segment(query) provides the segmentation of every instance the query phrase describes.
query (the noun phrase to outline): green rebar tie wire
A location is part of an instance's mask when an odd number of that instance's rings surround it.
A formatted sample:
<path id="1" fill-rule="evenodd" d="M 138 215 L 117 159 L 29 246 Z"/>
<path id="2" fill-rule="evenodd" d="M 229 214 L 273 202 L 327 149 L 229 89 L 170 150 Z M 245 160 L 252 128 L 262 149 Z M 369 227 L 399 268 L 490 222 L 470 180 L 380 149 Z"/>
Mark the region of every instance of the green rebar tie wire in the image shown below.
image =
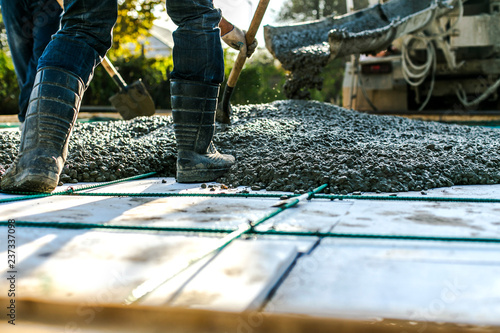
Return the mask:
<path id="1" fill-rule="evenodd" d="M 69 196 L 92 196 L 115 197 L 205 197 L 236 198 L 240 197 L 249 198 L 279 198 L 284 196 L 282 194 L 262 193 L 103 193 L 83 192 L 81 191 L 108 186 L 123 182 L 147 178 L 156 174 L 155 172 L 144 174 L 108 182 L 85 186 L 71 187 L 68 190 L 49 193 L 7 192 L 0 191 L 0 193 L 20 195 L 23 196 L 17 197 L 0 199 L 0 204 L 11 202 L 29 200 L 59 195 L 60 196 L 68 195 Z M 310 198 L 315 199 L 344 200 L 358 200 L 381 201 L 404 201 L 437 202 L 500 203 L 500 199 L 490 198 L 474 198 L 420 197 L 377 196 L 349 195 L 333 195 L 315 194 Z M 293 194 L 285 196 L 289 197 L 297 197 L 298 195 Z"/>
<path id="2" fill-rule="evenodd" d="M 10 194 L 17 195 L 22 195 L 21 197 L 17 197 L 11 198 L 0 199 L 0 204 L 3 203 L 21 201 L 60 195 L 74 195 L 81 191 L 112 185 L 123 182 L 141 179 L 146 178 L 152 176 L 156 174 L 156 172 L 152 172 L 144 174 L 130 177 L 102 183 L 91 185 L 78 186 L 77 188 L 71 187 L 64 191 L 57 191 L 50 193 L 43 193 L 21 192 L 10 191 L 8 192 L 0 191 L 0 193 Z"/>

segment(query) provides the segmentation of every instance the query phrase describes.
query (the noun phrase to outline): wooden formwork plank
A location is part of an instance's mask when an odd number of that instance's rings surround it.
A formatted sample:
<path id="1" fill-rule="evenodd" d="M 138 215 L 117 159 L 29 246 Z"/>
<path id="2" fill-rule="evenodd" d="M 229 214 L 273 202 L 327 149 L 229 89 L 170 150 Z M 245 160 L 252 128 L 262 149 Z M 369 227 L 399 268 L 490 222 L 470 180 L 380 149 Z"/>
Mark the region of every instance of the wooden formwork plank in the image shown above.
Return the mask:
<path id="1" fill-rule="evenodd" d="M 239 312 L 258 309 L 262 304 L 270 291 L 294 261 L 297 255 L 296 245 L 292 242 L 288 243 L 262 240 L 254 240 L 252 241 L 235 241 L 221 252 L 212 262 L 186 285 L 171 304 L 175 306 Z"/>
<path id="2" fill-rule="evenodd" d="M 380 240 L 323 239 L 313 252 L 298 259 L 295 266 L 266 307 L 266 311 L 282 313 L 291 313 L 352 318 L 397 318 L 405 320 L 465 323 L 480 325 L 500 325 L 500 291 L 498 287 L 500 283 L 500 244 L 470 244 L 466 243 Z"/>
<path id="3" fill-rule="evenodd" d="M 204 333 L 236 332 L 271 333 L 283 332 L 290 333 L 329 333 L 333 332 L 342 333 L 383 333 L 422 332 L 423 327 L 426 333 L 488 333 L 498 332 L 500 326 L 487 326 L 461 325 L 441 323 L 410 321 L 412 322 L 393 319 L 354 320 L 257 312 L 249 312 L 239 313 L 177 308 L 163 307 L 133 306 L 123 306 L 100 304 L 59 303 L 42 300 L 17 299 L 17 317 L 15 326 L 8 324 L 4 321 L 0 322 L 0 331 L 7 333 L 12 333 L 80 332 L 84 333 L 109 332 L 137 332 Z M 2 308 L 9 300 L 0 297 L 0 304 Z"/>

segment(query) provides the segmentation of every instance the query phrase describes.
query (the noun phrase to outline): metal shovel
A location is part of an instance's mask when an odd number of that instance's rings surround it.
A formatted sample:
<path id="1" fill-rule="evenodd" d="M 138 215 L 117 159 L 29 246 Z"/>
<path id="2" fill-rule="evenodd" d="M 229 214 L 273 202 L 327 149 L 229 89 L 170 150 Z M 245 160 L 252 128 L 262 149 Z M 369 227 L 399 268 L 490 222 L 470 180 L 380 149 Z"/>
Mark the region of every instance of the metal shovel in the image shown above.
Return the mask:
<path id="1" fill-rule="evenodd" d="M 140 79 L 129 85 L 128 86 L 106 56 L 101 59 L 101 63 L 110 76 L 111 76 L 120 89 L 118 93 L 109 98 L 111 103 L 121 115 L 123 119 L 128 120 L 140 116 L 152 116 L 155 112 L 155 105 L 151 97 L 141 79 Z"/>

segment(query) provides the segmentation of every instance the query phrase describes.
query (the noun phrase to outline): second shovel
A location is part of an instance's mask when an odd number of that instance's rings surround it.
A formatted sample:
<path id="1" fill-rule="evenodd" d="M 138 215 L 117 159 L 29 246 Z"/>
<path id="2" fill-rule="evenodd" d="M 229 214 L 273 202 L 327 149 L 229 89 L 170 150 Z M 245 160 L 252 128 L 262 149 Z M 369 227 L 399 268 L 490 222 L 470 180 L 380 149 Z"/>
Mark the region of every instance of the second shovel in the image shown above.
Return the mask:
<path id="1" fill-rule="evenodd" d="M 121 115 L 123 119 L 127 120 L 141 116 L 152 116 L 155 112 L 155 106 L 151 96 L 148 92 L 144 84 L 140 79 L 129 85 L 128 86 L 115 68 L 111 63 L 107 57 L 101 58 L 101 63 L 110 76 L 111 76 L 120 89 L 118 93 L 109 98 L 111 103 Z"/>

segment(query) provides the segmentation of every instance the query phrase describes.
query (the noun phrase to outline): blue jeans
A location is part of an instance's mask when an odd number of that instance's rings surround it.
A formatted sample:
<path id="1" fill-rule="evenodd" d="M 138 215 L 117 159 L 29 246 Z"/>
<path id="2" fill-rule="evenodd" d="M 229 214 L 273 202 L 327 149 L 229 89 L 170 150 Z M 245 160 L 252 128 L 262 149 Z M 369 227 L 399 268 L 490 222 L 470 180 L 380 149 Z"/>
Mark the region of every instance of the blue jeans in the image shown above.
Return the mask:
<path id="1" fill-rule="evenodd" d="M 87 85 L 91 79 L 93 70 L 100 62 L 100 56 L 104 56 L 111 45 L 111 31 L 117 17 L 117 0 L 65 0 L 65 11 L 62 17 L 62 28 L 54 36 L 39 61 L 38 68 L 49 66 L 61 67 L 80 76 Z M 221 17 L 220 11 L 214 8 L 212 0 L 167 0 L 167 10 L 174 23 L 178 24 L 178 29 L 174 33 L 174 41 L 175 45 L 173 50 L 174 66 L 172 78 L 182 79 L 212 83 L 221 83 L 224 78 L 223 54 L 220 37 L 220 31 L 218 27 Z"/>
<path id="2" fill-rule="evenodd" d="M 34 50 L 25 46 L 21 49 L 17 46 L 20 37 L 26 27 L 23 17 L 34 17 L 37 8 L 45 8 L 42 4 L 50 2 L 52 9 L 56 0 L 0 0 L 9 38 L 9 44 L 14 46 L 13 56 L 18 77 L 24 83 L 29 66 L 25 63 L 32 63 L 31 74 L 34 78 L 34 68 L 38 69 L 49 66 L 65 69 L 77 75 L 88 85 L 92 77 L 95 68 L 111 46 L 112 40 L 112 30 L 117 18 L 117 0 L 65 0 L 65 6 L 60 28 L 47 45 L 47 41 L 60 24 L 55 19 L 60 12 L 52 16 L 51 24 L 32 24 L 36 29 L 38 52 L 44 48 L 43 54 L 36 56 Z M 178 28 L 174 33 L 175 46 L 173 51 L 174 67 L 172 78 L 219 84 L 224 80 L 223 54 L 218 25 L 221 18 L 220 10 L 214 8 L 212 0 L 167 0 L 167 11 Z M 27 104 L 33 80 L 27 84 L 23 104 Z M 37 36 L 45 35 L 45 40 Z M 30 56 L 30 61 L 23 60 Z M 35 33 L 29 35 L 34 39 Z"/>
<path id="3" fill-rule="evenodd" d="M 60 21 L 60 17 L 62 10 L 56 0 L 0 0 L 1 10 L 7 33 L 9 47 L 11 52 L 14 65 L 20 90 L 19 101 L 19 121 L 24 121 L 25 116 L 31 92 L 37 69 L 38 61 L 50 40 L 52 35 L 59 29 Z"/>
<path id="4" fill-rule="evenodd" d="M 38 62 L 38 69 L 50 66 L 65 69 L 75 74 L 82 79 L 86 86 L 90 83 L 95 68 L 100 62 L 100 58 L 104 56 L 112 43 L 112 30 L 117 18 L 117 0 L 64 0 L 64 12 L 61 19 L 61 28 L 52 38 Z"/>
<path id="5" fill-rule="evenodd" d="M 181 79 L 216 84 L 220 84 L 224 79 L 224 65 L 223 52 L 221 44 L 220 33 L 218 26 L 221 19 L 221 14 L 220 10 L 214 8 L 212 0 L 166 0 L 168 14 L 174 23 L 178 26 L 177 30 L 173 33 L 174 43 L 173 55 L 174 67 L 171 77 L 174 79 Z"/>

